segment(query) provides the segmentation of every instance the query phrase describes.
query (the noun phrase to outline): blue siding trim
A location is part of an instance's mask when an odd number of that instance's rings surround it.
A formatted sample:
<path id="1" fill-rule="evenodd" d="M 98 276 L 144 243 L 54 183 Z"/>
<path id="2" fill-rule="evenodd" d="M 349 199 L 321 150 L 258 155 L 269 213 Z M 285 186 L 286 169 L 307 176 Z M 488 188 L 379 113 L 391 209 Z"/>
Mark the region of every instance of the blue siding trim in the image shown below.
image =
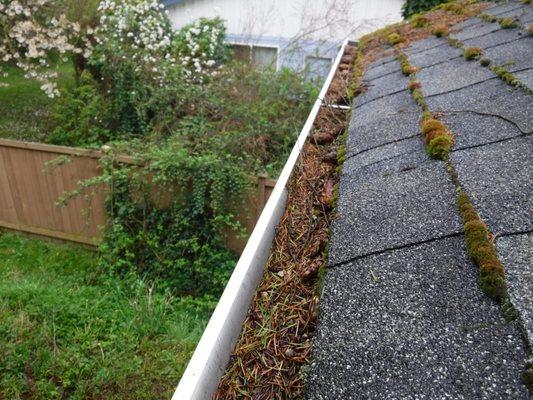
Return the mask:
<path id="1" fill-rule="evenodd" d="M 161 1 L 164 5 L 168 7 L 173 5 L 178 4 L 185 2 L 185 0 L 161 0 Z"/>
<path id="2" fill-rule="evenodd" d="M 279 67 L 286 67 L 298 71 L 303 70 L 305 66 L 305 61 L 307 57 L 315 57 L 328 58 L 334 61 L 342 42 L 314 41 L 299 41 L 295 48 L 290 48 L 291 40 L 283 37 L 265 36 L 258 36 L 256 37 L 248 35 L 227 34 L 226 38 L 226 42 L 231 43 L 245 44 L 263 46 L 278 47 L 279 51 L 278 55 L 279 59 L 278 63 Z"/>

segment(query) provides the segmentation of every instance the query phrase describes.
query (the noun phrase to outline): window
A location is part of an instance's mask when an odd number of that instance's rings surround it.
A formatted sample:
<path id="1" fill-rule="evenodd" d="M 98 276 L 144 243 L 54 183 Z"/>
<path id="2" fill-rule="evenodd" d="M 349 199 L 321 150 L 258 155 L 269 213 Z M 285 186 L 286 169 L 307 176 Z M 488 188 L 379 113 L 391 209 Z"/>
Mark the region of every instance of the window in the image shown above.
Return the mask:
<path id="1" fill-rule="evenodd" d="M 277 69 L 278 49 L 272 47 L 252 46 L 252 62 L 255 67 L 260 69 L 267 68 L 272 68 Z"/>
<path id="2" fill-rule="evenodd" d="M 253 45 L 231 44 L 233 52 L 234 59 L 252 64 L 255 67 L 259 69 L 269 68 L 269 67 L 277 69 L 278 55 L 278 48 L 272 47 Z"/>
<path id="3" fill-rule="evenodd" d="M 332 59 L 328 58 L 312 56 L 307 56 L 305 60 L 305 66 L 306 74 L 309 79 L 313 79 L 326 78 L 331 69 L 332 63 Z"/>

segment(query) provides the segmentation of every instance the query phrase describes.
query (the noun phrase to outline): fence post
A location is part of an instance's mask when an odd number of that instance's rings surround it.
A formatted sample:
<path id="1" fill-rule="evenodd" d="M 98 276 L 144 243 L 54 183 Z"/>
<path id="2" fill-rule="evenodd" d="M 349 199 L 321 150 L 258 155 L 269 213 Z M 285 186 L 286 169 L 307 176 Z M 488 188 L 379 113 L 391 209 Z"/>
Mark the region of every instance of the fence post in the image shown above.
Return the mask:
<path id="1" fill-rule="evenodd" d="M 257 177 L 258 193 L 257 206 L 257 210 L 256 221 L 258 220 L 264 207 L 266 202 L 265 200 L 266 180 L 268 176 L 265 174 L 259 174 Z"/>

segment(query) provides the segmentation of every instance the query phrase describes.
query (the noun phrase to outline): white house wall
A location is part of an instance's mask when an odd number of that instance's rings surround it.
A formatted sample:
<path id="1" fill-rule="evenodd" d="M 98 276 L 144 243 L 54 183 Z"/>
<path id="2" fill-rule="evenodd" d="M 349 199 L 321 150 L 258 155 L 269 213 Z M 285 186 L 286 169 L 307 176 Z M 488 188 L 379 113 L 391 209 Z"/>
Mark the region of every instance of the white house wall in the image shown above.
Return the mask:
<path id="1" fill-rule="evenodd" d="M 185 0 L 168 6 L 169 14 L 174 27 L 179 28 L 202 17 L 220 17 L 226 21 L 228 41 L 234 43 L 262 44 L 279 48 L 279 64 L 296 68 L 303 66 L 306 55 L 315 55 L 328 58 L 334 58 L 340 44 L 346 39 L 355 40 L 361 36 L 385 25 L 401 20 L 401 7 L 404 0 Z"/>

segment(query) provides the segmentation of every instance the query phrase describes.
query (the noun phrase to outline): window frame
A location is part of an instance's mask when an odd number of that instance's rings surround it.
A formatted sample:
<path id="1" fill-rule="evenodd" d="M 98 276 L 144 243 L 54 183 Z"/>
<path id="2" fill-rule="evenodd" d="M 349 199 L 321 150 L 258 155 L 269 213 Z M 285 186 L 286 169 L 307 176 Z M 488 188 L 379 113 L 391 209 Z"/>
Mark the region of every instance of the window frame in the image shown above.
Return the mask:
<path id="1" fill-rule="evenodd" d="M 273 45 L 269 44 L 267 45 L 261 44 L 257 44 L 238 41 L 228 41 L 227 44 L 231 46 L 245 46 L 250 48 L 250 65 L 253 65 L 253 51 L 254 47 L 264 48 L 271 49 L 275 49 L 276 51 L 276 61 L 275 70 L 279 72 L 280 66 L 280 46 L 278 45 Z"/>

